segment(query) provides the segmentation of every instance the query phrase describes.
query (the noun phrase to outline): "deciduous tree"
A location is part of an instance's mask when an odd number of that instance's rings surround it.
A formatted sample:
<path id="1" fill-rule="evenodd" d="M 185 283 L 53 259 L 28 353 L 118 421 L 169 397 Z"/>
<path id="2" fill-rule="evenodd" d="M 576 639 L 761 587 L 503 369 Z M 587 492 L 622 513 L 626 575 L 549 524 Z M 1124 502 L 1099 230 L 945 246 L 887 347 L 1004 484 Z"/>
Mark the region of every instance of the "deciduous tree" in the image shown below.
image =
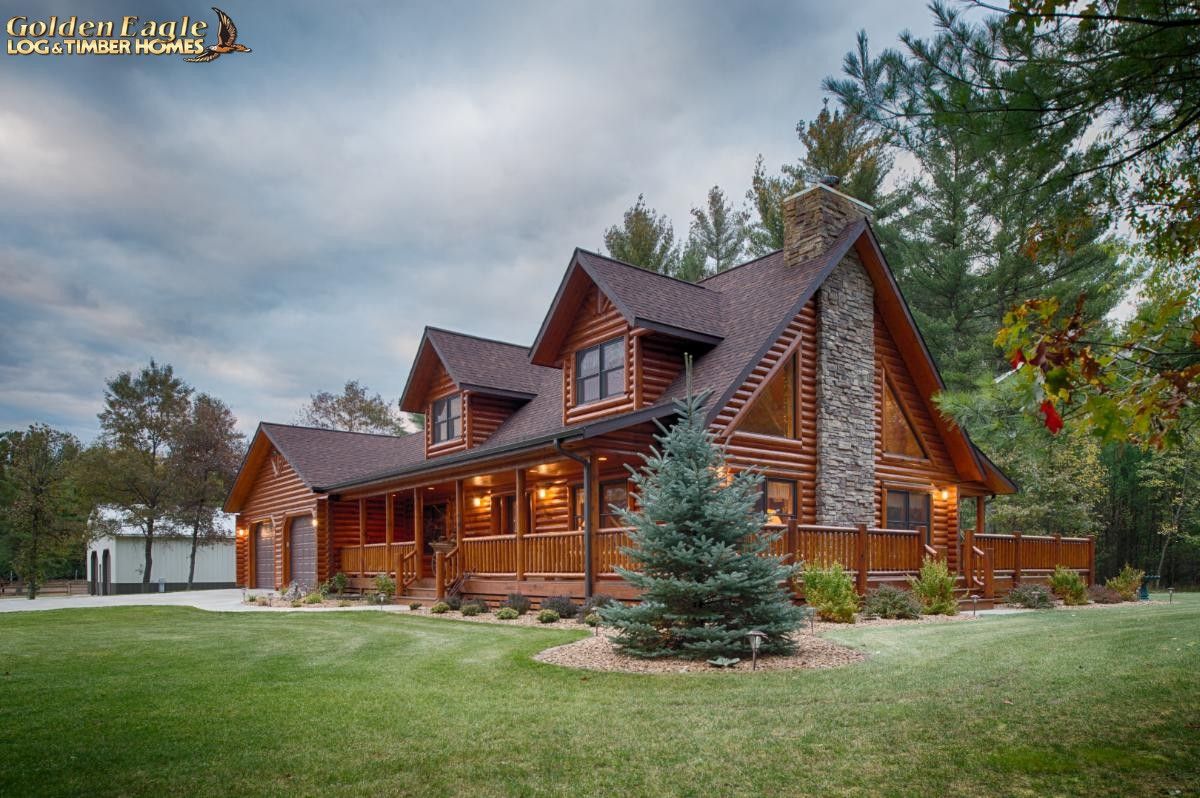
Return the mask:
<path id="1" fill-rule="evenodd" d="M 385 401 L 379 393 L 371 394 L 369 388 L 355 380 L 346 381 L 341 395 L 324 391 L 311 395 L 310 400 L 301 410 L 298 416 L 298 422 L 308 426 L 352 432 L 365 432 L 395 435 L 407 434 L 406 416 L 399 411 L 398 407 Z"/>
<path id="2" fill-rule="evenodd" d="M 635 204 L 624 213 L 622 224 L 609 227 L 604 234 L 604 243 L 610 255 L 614 258 L 660 274 L 671 274 L 675 270 L 679 255 L 676 245 L 673 226 L 665 214 L 659 215 L 656 210 L 647 206 L 643 195 L 639 195 Z"/>

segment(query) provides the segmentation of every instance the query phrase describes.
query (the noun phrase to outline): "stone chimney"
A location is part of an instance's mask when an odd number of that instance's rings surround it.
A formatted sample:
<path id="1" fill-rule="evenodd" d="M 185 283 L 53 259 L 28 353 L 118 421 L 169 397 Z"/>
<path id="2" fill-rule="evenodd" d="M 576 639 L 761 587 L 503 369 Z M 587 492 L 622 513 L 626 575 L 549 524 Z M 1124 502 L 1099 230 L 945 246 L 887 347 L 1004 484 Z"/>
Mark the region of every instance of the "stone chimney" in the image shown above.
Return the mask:
<path id="1" fill-rule="evenodd" d="M 851 249 L 829 274 L 817 292 L 817 448 L 816 523 L 839 526 L 878 523 L 875 512 L 874 303 L 873 285 L 855 250 Z M 786 199 L 783 204 L 785 263 L 794 267 L 823 255 L 844 230 L 859 219 L 870 217 L 872 209 L 822 182 Z"/>

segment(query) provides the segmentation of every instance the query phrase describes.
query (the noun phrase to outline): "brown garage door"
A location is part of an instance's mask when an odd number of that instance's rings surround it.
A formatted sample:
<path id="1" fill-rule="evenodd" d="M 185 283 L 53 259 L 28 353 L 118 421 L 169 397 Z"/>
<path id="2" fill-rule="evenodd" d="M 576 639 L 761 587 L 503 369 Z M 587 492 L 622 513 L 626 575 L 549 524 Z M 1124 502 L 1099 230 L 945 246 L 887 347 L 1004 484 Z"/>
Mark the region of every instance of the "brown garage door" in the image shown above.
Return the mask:
<path id="1" fill-rule="evenodd" d="M 290 556 L 289 564 L 290 579 L 306 590 L 313 590 L 316 586 L 316 558 L 317 550 L 315 530 L 311 517 L 296 518 L 291 522 L 289 546 Z"/>
<path id="2" fill-rule="evenodd" d="M 254 532 L 254 560 L 255 588 L 264 589 L 275 589 L 275 565 L 273 531 L 271 522 L 263 522 L 256 525 Z"/>

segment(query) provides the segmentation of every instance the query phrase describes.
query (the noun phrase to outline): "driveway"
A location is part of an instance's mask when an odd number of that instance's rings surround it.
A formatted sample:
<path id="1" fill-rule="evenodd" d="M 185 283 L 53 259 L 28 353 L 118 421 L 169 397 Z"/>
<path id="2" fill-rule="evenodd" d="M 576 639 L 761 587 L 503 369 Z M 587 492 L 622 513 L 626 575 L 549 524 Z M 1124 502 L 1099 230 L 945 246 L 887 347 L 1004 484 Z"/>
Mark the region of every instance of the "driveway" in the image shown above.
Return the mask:
<path id="1" fill-rule="evenodd" d="M 14 612 L 123 606 L 188 606 L 204 610 L 218 612 L 280 612 L 295 611 L 290 608 L 267 608 L 243 603 L 243 591 L 239 589 L 212 590 L 99 596 L 57 596 L 41 597 L 31 600 L 17 597 L 0 599 L 0 612 Z M 378 607 L 363 605 L 345 608 L 324 608 L 308 607 L 303 610 L 306 614 L 328 611 L 382 611 Z M 383 611 L 408 611 L 407 606 L 389 605 Z"/>

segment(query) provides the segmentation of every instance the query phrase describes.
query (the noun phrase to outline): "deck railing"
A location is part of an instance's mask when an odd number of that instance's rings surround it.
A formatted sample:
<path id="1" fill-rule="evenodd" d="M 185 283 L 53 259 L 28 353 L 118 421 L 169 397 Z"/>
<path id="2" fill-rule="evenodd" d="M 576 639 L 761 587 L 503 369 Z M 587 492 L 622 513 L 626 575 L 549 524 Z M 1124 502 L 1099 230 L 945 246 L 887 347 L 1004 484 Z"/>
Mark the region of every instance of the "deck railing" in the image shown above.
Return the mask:
<path id="1" fill-rule="evenodd" d="M 1023 575 L 1046 575 L 1059 566 L 1085 572 L 1089 582 L 1095 579 L 1092 573 L 1094 558 L 1094 539 L 1089 537 L 1065 537 L 1061 535 L 1027 535 L 1017 531 L 1012 534 L 968 533 L 969 542 L 978 550 L 990 552 L 993 568 L 997 572 L 1011 577 L 1014 582 L 1019 582 Z"/>
<path id="2" fill-rule="evenodd" d="M 415 555 L 415 545 L 412 541 L 392 542 L 390 551 L 386 543 L 347 546 L 338 550 L 338 569 L 349 575 L 359 574 L 370 576 L 382 573 L 394 573 L 398 571 L 397 563 L 407 555 Z M 415 580 L 415 565 L 413 570 Z"/>

